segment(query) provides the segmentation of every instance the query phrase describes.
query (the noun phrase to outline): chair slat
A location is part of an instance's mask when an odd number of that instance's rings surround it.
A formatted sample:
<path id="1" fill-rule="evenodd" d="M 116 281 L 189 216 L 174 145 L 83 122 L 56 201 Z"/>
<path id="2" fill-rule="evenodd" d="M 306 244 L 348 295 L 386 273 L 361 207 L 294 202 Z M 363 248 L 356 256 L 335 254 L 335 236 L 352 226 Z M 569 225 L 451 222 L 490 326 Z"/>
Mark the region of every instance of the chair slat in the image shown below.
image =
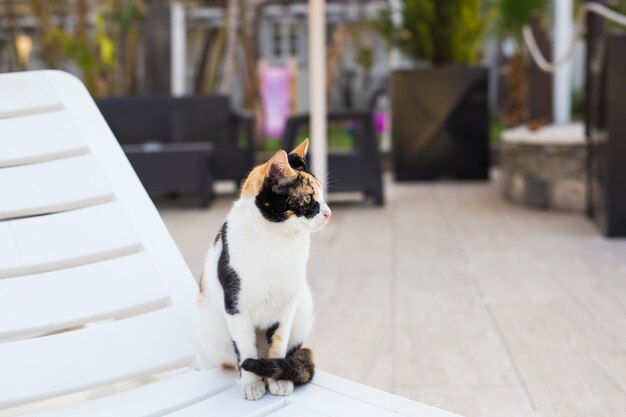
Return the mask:
<path id="1" fill-rule="evenodd" d="M 314 411 L 295 404 L 291 404 L 286 407 L 268 415 L 268 417 L 328 417 L 328 414 L 321 414 Z M 335 415 L 348 415 L 349 410 L 342 410 L 341 412 Z"/>
<path id="2" fill-rule="evenodd" d="M 30 75 L 26 77 L 19 73 L 5 74 L 0 79 L 0 89 L 2 96 L 5 100 L 0 99 L 0 118 L 9 117 L 54 109 L 62 107 L 62 102 L 59 96 L 49 81 L 45 73 L 39 73 Z"/>
<path id="3" fill-rule="evenodd" d="M 24 275 L 65 268 L 112 258 L 136 252 L 140 247 L 140 243 L 125 218 L 125 214 L 118 202 L 104 204 L 66 212 L 2 222 L 7 225 L 15 247 L 13 251 L 18 253 L 17 260 L 9 248 L 8 254 L 0 253 L 0 277 Z"/>
<path id="4" fill-rule="evenodd" d="M 56 335 L 0 344 L 0 408 L 13 406 L 44 399 L 154 373 L 189 365 L 194 355 L 194 349 L 173 307 L 130 318 Z"/>
<path id="5" fill-rule="evenodd" d="M 364 385 L 330 374 L 320 370 L 316 370 L 314 381 L 308 386 L 316 386 L 349 398 L 354 398 L 371 405 L 394 411 L 399 414 L 411 417 L 461 417 L 455 414 L 423 404 Z M 305 397 L 311 394 L 305 392 Z"/>
<path id="6" fill-rule="evenodd" d="M 0 202 L 0 220 L 4 219 L 69 210 L 109 201 L 113 198 L 113 191 L 98 168 L 97 162 L 90 154 L 76 157 L 60 159 L 47 162 L 0 169 L 0 189 L 5 197 Z"/>
<path id="7" fill-rule="evenodd" d="M 51 112 L 5 119 L 0 119 L 0 167 L 28 164 L 77 155 L 87 153 L 88 149 L 68 111 L 64 110 L 60 110 Z"/>
<path id="8" fill-rule="evenodd" d="M 0 341 L 34 336 L 94 321 L 140 313 L 165 304 L 168 297 L 159 277 L 148 255 L 143 252 L 136 254 L 83 266 L 32 275 L 0 280 Z"/>
<path id="9" fill-rule="evenodd" d="M 247 401 L 242 399 L 239 386 L 234 387 L 188 407 L 166 415 L 169 417 L 191 417 L 208 416 L 231 417 L 258 417 L 265 416 L 277 410 L 286 406 L 286 402 L 285 397 L 280 397 L 267 394 L 259 400 L 255 401 Z"/>
<path id="10" fill-rule="evenodd" d="M 199 372 L 191 370 L 131 390 L 83 403 L 47 412 L 29 414 L 29 417 L 112 417 L 146 417 L 160 415 L 183 408 L 222 392 L 235 385 L 235 380 L 225 375 L 218 369 L 205 372 Z"/>
<path id="11" fill-rule="evenodd" d="M 297 395 L 291 397 L 290 402 L 309 408 L 324 415 L 340 415 L 336 412 L 339 410 L 345 411 L 347 415 L 353 415 L 361 417 L 397 417 L 398 413 L 394 411 L 367 403 L 367 398 L 361 397 L 354 398 L 328 389 L 314 384 L 309 384 L 300 388 Z"/>
<path id="12" fill-rule="evenodd" d="M 20 257 L 17 246 L 15 244 L 11 230 L 10 225 L 6 222 L 0 222 L 0 268 L 4 265 L 11 265 L 16 264 L 20 262 Z"/>

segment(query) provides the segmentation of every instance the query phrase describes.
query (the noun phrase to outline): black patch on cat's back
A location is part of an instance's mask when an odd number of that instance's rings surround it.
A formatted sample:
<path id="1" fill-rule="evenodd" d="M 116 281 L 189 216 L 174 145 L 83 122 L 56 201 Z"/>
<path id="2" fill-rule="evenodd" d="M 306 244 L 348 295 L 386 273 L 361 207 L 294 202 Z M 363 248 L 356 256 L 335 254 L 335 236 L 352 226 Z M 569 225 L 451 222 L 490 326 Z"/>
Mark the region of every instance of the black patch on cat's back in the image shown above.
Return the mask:
<path id="1" fill-rule="evenodd" d="M 273 337 L 277 329 L 279 328 L 280 324 L 279 322 L 276 322 L 270 326 L 267 330 L 265 335 L 268 345 L 272 345 Z"/>
<path id="2" fill-rule="evenodd" d="M 221 238 L 222 231 L 220 227 L 220 232 L 219 230 L 215 237 L 213 243 L 213 245 L 216 245 L 218 243 Z"/>
<path id="3" fill-rule="evenodd" d="M 220 233 L 222 241 L 222 250 L 218 262 L 218 278 L 223 289 L 224 295 L 224 303 L 226 312 L 231 315 L 239 313 L 238 303 L 240 288 L 240 278 L 231 266 L 230 261 L 229 249 L 227 237 L 227 222 L 225 222 L 222 227 Z"/>
<path id="4" fill-rule="evenodd" d="M 237 344 L 233 339 L 232 341 L 233 347 L 236 355 L 237 363 L 237 368 L 239 369 L 240 375 L 241 373 L 241 355 Z"/>

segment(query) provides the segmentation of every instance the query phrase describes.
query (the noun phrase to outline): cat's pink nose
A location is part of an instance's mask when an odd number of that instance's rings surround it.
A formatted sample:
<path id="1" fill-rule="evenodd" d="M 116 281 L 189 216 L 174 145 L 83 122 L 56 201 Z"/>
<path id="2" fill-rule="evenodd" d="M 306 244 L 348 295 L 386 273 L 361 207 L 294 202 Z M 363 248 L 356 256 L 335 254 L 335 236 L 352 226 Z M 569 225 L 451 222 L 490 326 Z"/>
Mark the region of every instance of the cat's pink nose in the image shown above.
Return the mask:
<path id="1" fill-rule="evenodd" d="M 331 218 L 332 212 L 330 209 L 326 209 L 323 213 L 324 216 L 327 220 Z"/>

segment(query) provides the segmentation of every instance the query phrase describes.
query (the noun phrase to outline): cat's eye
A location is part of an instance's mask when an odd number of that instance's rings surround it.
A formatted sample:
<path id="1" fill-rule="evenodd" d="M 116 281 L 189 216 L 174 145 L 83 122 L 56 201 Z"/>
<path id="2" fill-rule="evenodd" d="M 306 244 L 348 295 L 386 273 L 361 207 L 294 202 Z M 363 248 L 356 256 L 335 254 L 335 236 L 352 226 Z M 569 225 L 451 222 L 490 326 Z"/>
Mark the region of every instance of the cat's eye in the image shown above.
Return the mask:
<path id="1" fill-rule="evenodd" d="M 312 196 L 309 194 L 310 195 L 305 195 L 303 199 L 306 204 L 310 204 L 312 200 Z"/>

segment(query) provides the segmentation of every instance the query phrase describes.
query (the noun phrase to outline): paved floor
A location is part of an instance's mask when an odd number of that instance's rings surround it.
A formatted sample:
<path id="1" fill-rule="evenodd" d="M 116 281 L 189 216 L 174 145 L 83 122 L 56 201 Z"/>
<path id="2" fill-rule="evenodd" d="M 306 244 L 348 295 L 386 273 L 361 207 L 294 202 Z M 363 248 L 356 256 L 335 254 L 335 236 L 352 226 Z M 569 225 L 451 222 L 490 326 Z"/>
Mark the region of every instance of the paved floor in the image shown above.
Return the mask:
<path id="1" fill-rule="evenodd" d="M 607 240 L 582 216 L 528 210 L 502 202 L 492 184 L 446 184 L 398 185 L 387 183 L 387 206 L 382 209 L 345 204 L 331 204 L 334 214 L 331 224 L 314 238 L 308 276 L 317 301 L 317 325 L 310 341 L 320 369 L 470 417 L 558 416 L 563 417 L 626 417 L 626 240 Z M 166 202 L 160 211 L 195 275 L 199 275 L 204 254 L 233 198 L 220 198 L 208 211 Z"/>

